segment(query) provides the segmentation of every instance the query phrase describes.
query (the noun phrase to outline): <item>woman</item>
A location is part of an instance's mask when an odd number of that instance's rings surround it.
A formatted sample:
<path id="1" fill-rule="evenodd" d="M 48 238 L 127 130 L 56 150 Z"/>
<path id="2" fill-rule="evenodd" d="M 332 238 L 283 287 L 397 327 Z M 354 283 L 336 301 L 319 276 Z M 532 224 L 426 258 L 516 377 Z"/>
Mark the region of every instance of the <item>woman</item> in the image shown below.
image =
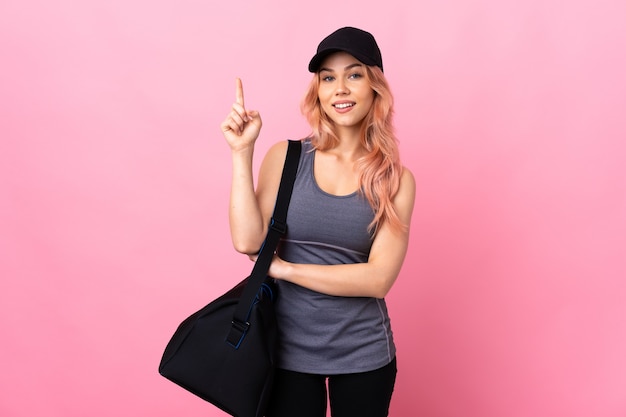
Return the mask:
<path id="1" fill-rule="evenodd" d="M 383 73 L 382 58 L 374 36 L 357 28 L 346 27 L 335 31 L 321 42 L 308 67 L 314 75 L 302 104 L 302 109 L 313 130 L 311 136 L 303 141 L 303 150 L 287 218 L 288 230 L 279 247 L 268 274 L 277 280 L 280 295 L 276 307 L 280 331 L 279 364 L 268 417 L 325 417 L 328 394 L 333 417 L 387 417 L 396 375 L 395 348 L 384 298 L 399 274 L 408 247 L 409 229 L 416 187 L 412 174 L 400 164 L 397 145 L 391 122 L 392 97 Z M 261 165 L 256 192 L 254 188 L 252 166 L 254 145 L 262 125 L 259 113 L 245 108 L 241 81 L 237 80 L 236 101 L 221 127 L 232 153 L 232 187 L 229 213 L 232 239 L 236 250 L 254 257 L 263 242 L 274 206 L 287 148 L 286 140 L 271 147 Z"/>

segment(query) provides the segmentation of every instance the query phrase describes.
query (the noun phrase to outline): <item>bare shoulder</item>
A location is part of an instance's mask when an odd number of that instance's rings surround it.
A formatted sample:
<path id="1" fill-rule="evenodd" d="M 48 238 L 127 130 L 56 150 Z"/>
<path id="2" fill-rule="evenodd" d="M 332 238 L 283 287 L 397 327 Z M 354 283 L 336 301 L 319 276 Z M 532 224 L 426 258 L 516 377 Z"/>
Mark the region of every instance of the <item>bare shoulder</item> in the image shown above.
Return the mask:
<path id="1" fill-rule="evenodd" d="M 263 213 L 267 216 L 273 207 L 279 186 L 286 155 L 288 142 L 286 141 L 280 141 L 269 148 L 263 159 L 259 173 L 256 194 Z"/>
<path id="2" fill-rule="evenodd" d="M 276 162 L 281 160 L 284 161 L 286 154 L 288 145 L 288 141 L 279 141 L 270 147 L 267 152 L 265 156 L 264 160 L 268 160 L 271 162 Z"/>
<path id="3" fill-rule="evenodd" d="M 397 197 L 404 196 L 414 200 L 416 186 L 415 179 L 411 171 L 407 167 L 403 167 L 403 171 L 400 180 L 399 188 Z"/>
<path id="4" fill-rule="evenodd" d="M 412 172 L 405 166 L 404 165 L 403 169 L 400 186 L 402 187 L 403 186 L 415 189 L 415 179 Z"/>
<path id="5" fill-rule="evenodd" d="M 288 142 L 286 141 L 280 141 L 270 147 L 265 155 L 260 169 L 259 178 L 259 182 L 264 181 L 276 182 L 276 178 L 280 178 L 286 155 Z"/>
<path id="6" fill-rule="evenodd" d="M 414 177 L 412 173 L 408 168 L 404 167 L 400 180 L 399 188 L 393 200 L 393 203 L 401 219 L 405 224 L 409 224 L 412 214 L 415 200 L 416 186 Z"/>
<path id="7" fill-rule="evenodd" d="M 283 167 L 288 145 L 287 141 L 281 141 L 272 145 L 267 151 L 264 157 L 262 162 L 260 175 L 263 175 L 265 173 L 273 173 L 280 172 Z"/>

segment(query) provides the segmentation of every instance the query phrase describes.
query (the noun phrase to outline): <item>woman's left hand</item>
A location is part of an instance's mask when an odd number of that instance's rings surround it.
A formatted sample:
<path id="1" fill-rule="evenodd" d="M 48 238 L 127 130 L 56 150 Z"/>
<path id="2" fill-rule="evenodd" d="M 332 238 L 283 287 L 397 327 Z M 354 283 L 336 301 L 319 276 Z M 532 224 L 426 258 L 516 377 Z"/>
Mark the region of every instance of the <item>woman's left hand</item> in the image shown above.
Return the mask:
<path id="1" fill-rule="evenodd" d="M 284 275 L 285 268 L 287 267 L 288 263 L 280 258 L 275 254 L 274 255 L 267 275 L 273 278 L 277 279 L 281 279 Z M 248 255 L 250 260 L 254 262 L 258 259 L 259 254 L 255 254 L 251 255 Z"/>

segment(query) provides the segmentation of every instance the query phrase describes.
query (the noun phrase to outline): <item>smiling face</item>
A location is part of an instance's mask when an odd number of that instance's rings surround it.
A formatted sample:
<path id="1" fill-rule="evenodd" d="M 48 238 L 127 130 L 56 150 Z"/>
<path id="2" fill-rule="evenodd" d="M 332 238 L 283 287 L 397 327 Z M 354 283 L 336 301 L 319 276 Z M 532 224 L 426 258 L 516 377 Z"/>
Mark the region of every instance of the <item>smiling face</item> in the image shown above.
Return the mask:
<path id="1" fill-rule="evenodd" d="M 335 124 L 338 134 L 358 132 L 363 120 L 372 107 L 374 99 L 374 93 L 367 78 L 365 65 L 349 54 L 344 52 L 336 52 L 326 58 L 322 63 L 318 73 L 319 81 L 318 96 L 322 109 Z"/>

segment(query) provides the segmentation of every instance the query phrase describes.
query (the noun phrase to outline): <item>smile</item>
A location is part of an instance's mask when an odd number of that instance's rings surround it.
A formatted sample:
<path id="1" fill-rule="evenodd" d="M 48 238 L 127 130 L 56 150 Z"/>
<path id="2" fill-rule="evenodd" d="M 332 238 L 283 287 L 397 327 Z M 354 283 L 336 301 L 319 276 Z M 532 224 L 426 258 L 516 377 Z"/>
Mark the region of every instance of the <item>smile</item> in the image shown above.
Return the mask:
<path id="1" fill-rule="evenodd" d="M 356 104 L 354 103 L 340 103 L 336 104 L 333 104 L 334 107 L 338 109 L 343 109 L 354 106 Z"/>

